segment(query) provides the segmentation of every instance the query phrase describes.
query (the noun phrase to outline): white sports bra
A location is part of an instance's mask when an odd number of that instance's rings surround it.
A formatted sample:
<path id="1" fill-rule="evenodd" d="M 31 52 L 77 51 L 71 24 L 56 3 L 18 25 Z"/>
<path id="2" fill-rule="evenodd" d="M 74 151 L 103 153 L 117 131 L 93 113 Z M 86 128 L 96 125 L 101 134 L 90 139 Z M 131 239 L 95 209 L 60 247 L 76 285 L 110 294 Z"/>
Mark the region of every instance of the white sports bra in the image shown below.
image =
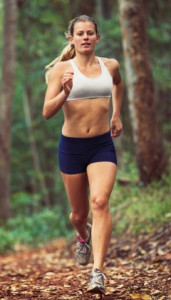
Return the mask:
<path id="1" fill-rule="evenodd" d="M 72 58 L 70 61 L 74 72 L 73 81 L 73 86 L 71 91 L 66 101 L 85 99 L 96 98 L 110 98 L 112 94 L 113 81 L 111 76 L 104 63 L 100 57 L 97 57 L 98 60 L 101 68 L 101 73 L 99 76 L 92 78 L 93 77 L 88 77 L 84 75 L 80 72 Z"/>

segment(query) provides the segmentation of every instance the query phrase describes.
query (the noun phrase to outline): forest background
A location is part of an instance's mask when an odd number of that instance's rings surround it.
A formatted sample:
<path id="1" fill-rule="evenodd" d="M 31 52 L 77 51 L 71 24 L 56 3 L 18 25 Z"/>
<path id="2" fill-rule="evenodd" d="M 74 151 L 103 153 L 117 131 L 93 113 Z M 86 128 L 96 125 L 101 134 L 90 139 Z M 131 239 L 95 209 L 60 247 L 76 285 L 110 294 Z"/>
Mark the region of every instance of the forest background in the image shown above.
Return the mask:
<path id="1" fill-rule="evenodd" d="M 171 216 L 170 207 L 170 184 L 171 180 L 170 161 L 171 115 L 170 96 L 171 92 L 170 69 L 170 54 L 169 47 L 170 39 L 169 0 L 145 1 L 148 46 L 155 93 L 155 116 L 157 120 L 164 150 L 167 157 L 167 170 L 159 180 L 151 180 L 147 185 L 141 180 L 136 159 L 135 147 L 132 124 L 130 114 L 123 55 L 121 27 L 119 17 L 118 1 L 105 0 L 74 1 L 64 0 L 18 0 L 18 10 L 16 44 L 15 87 L 12 112 L 10 173 L 10 196 L 9 217 L 4 225 L 1 221 L 0 234 L 0 252 L 16 248 L 21 244 L 38 245 L 61 236 L 71 236 L 73 230 L 69 222 L 69 208 L 58 166 L 58 143 L 63 121 L 63 116 L 62 112 L 48 121 L 43 120 L 42 110 L 46 86 L 44 78 L 44 67 L 60 53 L 66 42 L 64 34 L 67 29 L 69 20 L 81 14 L 87 14 L 93 16 L 97 21 L 100 27 L 101 41 L 97 48 L 96 55 L 115 58 L 120 62 L 121 71 L 125 86 L 121 113 L 123 124 L 123 132 L 121 137 L 116 139 L 115 143 L 118 155 L 118 172 L 115 187 L 111 196 L 111 209 L 114 226 L 114 233 L 119 234 L 130 231 L 136 234 L 142 231 L 149 231 L 169 220 Z M 0 52 L 3 48 L 3 34 L 4 4 L 0 1 Z M 1 66 L 3 61 L 1 55 Z"/>

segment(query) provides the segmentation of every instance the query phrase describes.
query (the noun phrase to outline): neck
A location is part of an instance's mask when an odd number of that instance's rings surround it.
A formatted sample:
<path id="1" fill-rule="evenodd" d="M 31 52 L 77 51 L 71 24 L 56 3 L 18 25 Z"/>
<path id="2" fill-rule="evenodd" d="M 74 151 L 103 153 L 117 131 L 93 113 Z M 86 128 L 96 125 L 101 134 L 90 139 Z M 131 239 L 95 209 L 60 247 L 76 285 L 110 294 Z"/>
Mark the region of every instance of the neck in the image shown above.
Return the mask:
<path id="1" fill-rule="evenodd" d="M 80 66 L 84 66 L 82 67 L 89 65 L 91 65 L 97 61 L 96 57 L 95 57 L 94 53 L 89 55 L 83 55 L 79 53 L 77 53 L 74 59 L 76 63 Z"/>

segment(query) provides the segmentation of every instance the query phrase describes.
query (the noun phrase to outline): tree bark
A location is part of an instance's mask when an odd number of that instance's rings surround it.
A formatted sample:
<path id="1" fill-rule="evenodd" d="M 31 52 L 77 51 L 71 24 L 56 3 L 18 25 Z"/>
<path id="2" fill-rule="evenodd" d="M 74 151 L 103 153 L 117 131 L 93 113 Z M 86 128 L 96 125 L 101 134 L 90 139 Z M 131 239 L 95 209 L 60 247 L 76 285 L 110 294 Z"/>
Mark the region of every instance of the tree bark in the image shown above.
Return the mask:
<path id="1" fill-rule="evenodd" d="M 96 2 L 96 0 L 90 0 L 82 1 L 78 0 L 72 1 L 74 0 L 69 0 L 70 14 L 71 12 L 71 18 L 74 18 L 80 15 L 86 15 L 93 16 L 94 14 Z"/>
<path id="2" fill-rule="evenodd" d="M 128 93 L 130 113 L 133 133 L 133 138 L 135 145 L 137 162 L 141 181 L 148 183 L 154 179 L 160 179 L 166 169 L 167 161 L 165 153 L 162 144 L 159 128 L 157 122 L 155 106 L 155 96 L 149 58 L 147 39 L 145 13 L 144 4 L 144 0 L 119 0 L 120 18 L 123 40 L 123 45 L 125 64 L 126 77 Z"/>
<path id="3" fill-rule="evenodd" d="M 98 16 L 99 16 L 105 19 L 110 19 L 112 17 L 113 9 L 114 5 L 118 4 L 113 2 L 115 1 L 111 0 L 96 0 L 96 8 Z"/>
<path id="4" fill-rule="evenodd" d="M 43 198 L 42 203 L 44 205 L 49 206 L 50 203 L 48 193 L 43 176 L 42 177 L 43 172 L 41 168 L 40 162 L 39 155 L 33 129 L 31 115 L 30 109 L 28 92 L 26 86 L 26 89 L 23 95 L 23 107 L 26 125 L 27 127 L 31 153 L 34 171 L 36 175 L 37 179 L 32 179 L 34 189 L 35 189 L 37 193 L 40 192 L 43 194 Z"/>
<path id="5" fill-rule="evenodd" d="M 0 219 L 5 221 L 9 218 L 10 214 L 10 170 L 10 156 L 11 138 L 12 106 L 14 91 L 14 82 L 15 76 L 14 72 L 15 68 L 15 46 L 17 23 L 17 0 L 4 0 L 4 27 L 3 40 L 2 63 L 2 78 L 0 100 Z"/>

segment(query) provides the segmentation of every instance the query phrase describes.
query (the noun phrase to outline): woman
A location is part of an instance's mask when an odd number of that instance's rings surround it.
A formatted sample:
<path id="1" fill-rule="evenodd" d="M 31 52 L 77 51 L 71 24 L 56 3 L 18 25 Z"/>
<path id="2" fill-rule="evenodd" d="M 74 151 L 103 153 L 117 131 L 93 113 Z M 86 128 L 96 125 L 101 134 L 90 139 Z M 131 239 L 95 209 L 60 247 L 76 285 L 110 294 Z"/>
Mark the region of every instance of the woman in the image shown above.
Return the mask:
<path id="1" fill-rule="evenodd" d="M 64 115 L 64 123 L 62 129 L 62 133 L 59 145 L 59 163 L 61 174 L 69 201 L 71 209 L 70 220 L 78 233 L 77 238 L 77 244 L 76 257 L 78 262 L 83 265 L 87 264 L 91 257 L 91 242 L 94 259 L 94 263 L 92 272 L 90 276 L 90 285 L 88 291 L 94 293 L 105 293 L 105 276 L 103 273 L 103 266 L 112 231 L 112 223 L 109 208 L 109 198 L 114 184 L 117 167 L 117 160 L 112 138 L 120 135 L 122 128 L 122 124 L 120 120 L 120 112 L 122 93 L 122 82 L 119 70 L 119 63 L 113 59 L 101 58 L 95 56 L 95 48 L 100 39 L 97 26 L 93 18 L 84 15 L 74 19 L 70 23 L 67 34 L 68 44 L 59 57 L 47 66 L 48 74 L 48 83 L 43 110 L 43 116 L 47 119 L 52 118 L 62 107 Z M 89 188 L 91 208 L 92 212 L 92 227 L 87 222 L 89 207 L 88 188 Z M 110 126 L 108 120 L 108 115 L 110 104 L 112 94 L 113 110 Z"/>

